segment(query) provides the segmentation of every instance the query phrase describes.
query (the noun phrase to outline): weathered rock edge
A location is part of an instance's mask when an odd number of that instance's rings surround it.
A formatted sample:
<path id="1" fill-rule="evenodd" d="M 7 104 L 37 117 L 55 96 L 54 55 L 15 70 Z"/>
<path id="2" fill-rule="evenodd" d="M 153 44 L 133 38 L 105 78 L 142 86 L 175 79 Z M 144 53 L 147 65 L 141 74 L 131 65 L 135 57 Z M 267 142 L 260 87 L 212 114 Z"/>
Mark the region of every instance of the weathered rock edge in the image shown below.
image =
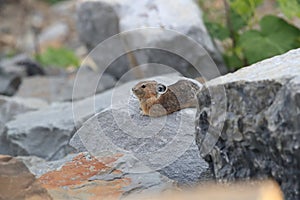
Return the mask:
<path id="1" fill-rule="evenodd" d="M 266 178 L 273 178 L 281 185 L 286 199 L 299 199 L 299 189 L 300 143 L 300 48 L 283 55 L 272 58 L 243 69 L 235 73 L 215 79 L 207 84 L 198 94 L 199 106 L 196 119 L 196 141 L 201 153 L 207 152 L 207 147 L 202 143 L 208 138 L 215 134 L 207 130 L 212 125 L 212 130 L 216 130 L 221 127 L 216 123 L 219 118 L 211 118 L 219 111 L 214 109 L 214 103 L 221 104 L 225 104 L 226 108 L 219 114 L 224 116 L 224 126 L 216 143 L 208 154 L 204 155 L 205 160 L 209 162 L 215 178 L 218 180 L 232 180 L 253 178 L 257 179 Z M 222 99 L 218 93 L 214 93 L 211 96 L 209 92 L 221 87 L 224 89 L 227 97 Z"/>

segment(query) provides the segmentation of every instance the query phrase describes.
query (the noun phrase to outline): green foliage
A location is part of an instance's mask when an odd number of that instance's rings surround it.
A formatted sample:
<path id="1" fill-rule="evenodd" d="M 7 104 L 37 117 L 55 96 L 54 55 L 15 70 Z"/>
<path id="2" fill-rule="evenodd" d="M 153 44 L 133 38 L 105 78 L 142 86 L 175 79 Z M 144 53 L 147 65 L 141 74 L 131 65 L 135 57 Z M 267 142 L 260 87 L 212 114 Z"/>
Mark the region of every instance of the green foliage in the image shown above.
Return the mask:
<path id="1" fill-rule="evenodd" d="M 234 70 L 273 56 L 284 53 L 292 49 L 300 47 L 300 30 L 283 19 L 272 15 L 265 16 L 261 19 L 256 18 L 256 9 L 264 0 L 227 0 L 228 5 L 228 9 L 225 9 L 227 15 L 224 18 L 224 22 L 212 22 L 204 18 L 208 29 L 211 35 L 227 44 L 223 57 L 227 65 L 230 69 Z M 288 17 L 300 16 L 300 0 L 277 0 L 280 8 L 284 14 Z M 232 42 L 228 46 L 228 40 Z"/>
<path id="2" fill-rule="evenodd" d="M 208 29 L 210 32 L 210 34 L 214 36 L 214 37 L 220 39 L 218 40 L 223 40 L 229 37 L 229 30 L 222 25 L 223 24 L 211 22 L 205 21 L 205 24 Z"/>
<path id="3" fill-rule="evenodd" d="M 64 0 L 40 0 L 46 2 L 50 4 L 54 4 L 62 1 L 66 1 Z"/>
<path id="4" fill-rule="evenodd" d="M 36 59 L 43 65 L 46 66 L 65 67 L 64 68 L 71 66 L 78 67 L 80 64 L 79 58 L 74 54 L 74 52 L 65 48 L 48 48 L 46 51 L 40 54 L 36 55 Z"/>
<path id="5" fill-rule="evenodd" d="M 280 54 L 282 54 L 291 49 L 295 48 L 300 47 L 300 44 L 298 40 L 300 35 L 300 30 L 293 26 L 289 24 L 284 20 L 275 16 L 266 16 L 261 19 L 260 24 L 260 31 L 255 30 L 251 30 L 247 31 L 240 35 L 238 42 L 238 46 L 239 46 L 243 49 L 244 55 L 246 59 L 248 64 L 251 64 L 264 59 Z"/>
<path id="6" fill-rule="evenodd" d="M 234 32 L 237 32 L 242 29 L 246 27 L 247 25 L 247 19 L 243 18 L 239 13 L 238 15 L 238 12 L 233 9 L 230 9 L 230 21 L 232 25 L 232 28 Z"/>
<path id="7" fill-rule="evenodd" d="M 279 5 L 282 11 L 286 16 L 290 18 L 296 16 L 296 17 L 300 17 L 300 0 L 278 0 Z"/>
<path id="8" fill-rule="evenodd" d="M 230 7 L 238 14 L 243 18 L 246 20 L 253 15 L 256 9 L 256 7 L 260 5 L 263 1 L 264 0 L 230 0 Z"/>

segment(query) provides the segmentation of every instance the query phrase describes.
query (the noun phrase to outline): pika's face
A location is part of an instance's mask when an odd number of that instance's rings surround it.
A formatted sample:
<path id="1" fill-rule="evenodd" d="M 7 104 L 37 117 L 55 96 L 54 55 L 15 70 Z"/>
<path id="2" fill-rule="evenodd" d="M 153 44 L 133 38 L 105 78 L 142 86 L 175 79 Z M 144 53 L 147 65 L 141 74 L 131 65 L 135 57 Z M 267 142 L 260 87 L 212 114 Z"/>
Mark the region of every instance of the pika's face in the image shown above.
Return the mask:
<path id="1" fill-rule="evenodd" d="M 132 89 L 133 93 L 140 99 L 138 100 L 147 99 L 157 95 L 156 89 L 158 84 L 156 81 L 142 81 L 135 85 Z"/>

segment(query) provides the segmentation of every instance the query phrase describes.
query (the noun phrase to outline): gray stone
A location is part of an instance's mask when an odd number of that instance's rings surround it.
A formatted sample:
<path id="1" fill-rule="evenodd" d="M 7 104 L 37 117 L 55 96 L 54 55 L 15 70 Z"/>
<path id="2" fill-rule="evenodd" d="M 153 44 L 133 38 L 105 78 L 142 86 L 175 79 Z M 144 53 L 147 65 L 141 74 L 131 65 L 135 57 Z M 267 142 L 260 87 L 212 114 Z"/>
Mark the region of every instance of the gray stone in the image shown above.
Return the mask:
<path id="1" fill-rule="evenodd" d="M 81 40 L 86 44 L 89 49 L 94 48 L 100 42 L 119 32 L 118 22 L 118 18 L 117 14 L 111 5 L 107 2 L 83 2 L 78 8 L 78 17 L 77 30 Z M 97 11 L 99 12 L 94 12 Z"/>
<path id="2" fill-rule="evenodd" d="M 31 59 L 28 55 L 24 54 L 20 54 L 12 58 L 8 58 L 1 60 L 0 65 L 0 69 L 7 74 L 14 75 L 22 77 L 37 75 L 44 75 L 44 69 L 35 61 Z"/>
<path id="3" fill-rule="evenodd" d="M 5 123 L 13 119 L 16 115 L 31 111 L 37 110 L 45 107 L 49 105 L 44 101 L 39 99 L 29 98 L 11 97 L 1 96 L 0 94 L 0 122 L 1 120 L 4 124 Z"/>
<path id="4" fill-rule="evenodd" d="M 10 155 L 34 155 L 50 160 L 58 159 L 69 153 L 72 149 L 68 144 L 69 141 L 76 129 L 76 127 L 80 127 L 80 125 L 92 115 L 110 106 L 112 97 L 113 89 L 112 89 L 92 97 L 72 103 L 67 102 L 63 103 L 57 103 L 41 109 L 37 111 L 28 112 L 23 114 L 19 114 L 15 119 L 6 124 L 7 131 L 5 133 L 6 144 L 10 146 L 6 148 Z M 129 85 L 125 85 L 120 88 L 120 91 L 128 90 Z"/>
<path id="5" fill-rule="evenodd" d="M 11 154 L 15 156 L 18 155 L 34 155 L 51 160 L 52 159 L 56 159 L 65 156 L 70 150 L 68 146 L 68 141 L 72 134 L 75 130 L 75 126 L 72 117 L 72 110 L 70 104 L 57 104 L 37 111 L 29 112 L 16 116 L 15 120 L 10 121 L 6 124 L 7 130 L 7 139 L 9 142 L 9 148 L 12 153 Z"/>
<path id="6" fill-rule="evenodd" d="M 147 194 L 152 194 L 161 192 L 171 187 L 173 183 L 173 181 L 164 176 L 159 173 L 144 166 L 140 161 L 133 157 L 129 155 L 123 155 L 111 164 L 109 165 L 112 169 L 104 173 L 99 174 L 89 178 L 89 181 L 100 180 L 111 181 L 125 178 L 131 180 L 130 185 L 122 188 L 123 193 L 122 196 L 124 198 L 130 198 L 131 195 L 135 195 L 140 193 Z M 111 173 L 117 170 L 122 173 Z"/>
<path id="7" fill-rule="evenodd" d="M 67 38 L 69 34 L 69 27 L 67 24 L 60 21 L 52 24 L 46 28 L 40 33 L 39 38 L 39 42 L 42 46 L 46 44 L 50 43 L 54 41 L 60 41 L 62 42 L 67 39 Z"/>
<path id="8" fill-rule="evenodd" d="M 256 179 L 269 178 L 273 178 L 281 185 L 286 199 L 291 200 L 300 198 L 299 194 L 300 138 L 300 128 L 299 124 L 300 108 L 300 48 L 289 52 L 283 55 L 272 58 L 242 69 L 234 73 L 212 80 L 198 93 L 199 109 L 197 113 L 196 130 L 196 139 L 201 153 L 212 167 L 216 179 L 231 180 L 254 178 Z M 223 91 L 219 88 L 223 88 L 224 93 L 214 91 Z M 223 122 L 224 127 L 219 126 Z"/>
<path id="9" fill-rule="evenodd" d="M 219 75 L 219 70 L 222 74 L 227 71 L 224 65 L 220 54 L 211 39 L 202 20 L 202 12 L 193 0 L 175 0 L 170 5 L 158 0 L 152 1 L 141 0 L 137 2 L 132 0 L 83 0 L 78 7 L 78 18 L 77 22 L 78 30 L 81 40 L 87 46 L 89 50 L 93 50 L 90 55 L 102 70 L 106 69 L 106 71 L 119 79 L 129 70 L 133 67 L 138 65 L 150 63 L 161 63 L 177 70 L 187 77 L 194 77 L 199 76 L 199 72 L 191 64 L 195 66 L 210 79 Z M 206 55 L 206 50 L 220 68 L 217 68 L 208 55 Z M 104 41 L 117 33 L 123 33 L 108 41 Z M 147 78 L 147 71 L 140 70 L 142 75 Z M 160 70 L 157 74 L 163 74 Z M 204 49 L 201 48 L 197 45 L 201 45 Z M 199 47 L 196 51 L 195 46 Z M 188 36 L 194 40 L 188 39 Z M 127 51 L 133 51 L 128 54 Z M 218 73 L 214 73 L 216 69 Z"/>
<path id="10" fill-rule="evenodd" d="M 0 72 L 0 94 L 10 96 L 14 95 L 18 88 L 21 83 L 21 78 L 19 76 L 11 74 L 4 74 Z"/>
<path id="11" fill-rule="evenodd" d="M 44 159 L 34 156 L 19 156 L 15 158 L 23 162 L 32 174 L 35 175 L 36 178 L 38 178 L 47 173 L 51 171 L 54 171 L 59 169 L 65 164 L 68 162 L 71 162 L 72 160 L 76 155 L 77 154 L 69 154 L 66 156 L 58 160 L 52 161 L 48 161 Z"/>
<path id="12" fill-rule="evenodd" d="M 182 110 L 166 116 L 157 118 L 151 118 L 147 116 L 142 116 L 139 109 L 139 102 L 134 96 L 130 95 L 129 89 L 119 94 L 117 90 L 115 98 L 119 100 L 114 104 L 114 99 L 111 107 L 104 110 L 94 116 L 84 123 L 82 127 L 78 130 L 71 140 L 69 144 L 79 151 L 84 151 L 88 150 L 94 156 L 105 156 L 117 154 L 122 154 L 136 160 L 140 165 L 139 170 L 135 169 L 136 172 L 157 171 L 180 184 L 186 184 L 191 185 L 201 180 L 208 178 L 209 173 L 207 173 L 208 166 L 206 162 L 200 157 L 198 149 L 194 142 L 194 125 L 195 109 L 191 108 Z M 109 179 L 114 177 L 104 177 L 102 178 Z M 123 162 L 131 162 L 126 160 Z M 133 169 L 126 169 L 131 171 Z"/>
<path id="13" fill-rule="evenodd" d="M 17 63 L 21 61 L 27 60 L 30 58 L 25 54 L 21 54 L 12 58 L 8 58 L 1 60 L 0 65 L 1 70 L 6 73 L 9 74 L 17 74 L 19 76 L 23 77 L 27 75 L 26 69 L 17 65 Z"/>
<path id="14" fill-rule="evenodd" d="M 113 104 L 122 104 L 126 100 L 126 96 L 137 82 L 138 81 L 132 81 L 102 93 L 82 100 L 71 103 L 67 102 L 63 103 L 54 103 L 46 107 L 39 110 L 17 115 L 14 120 L 9 121 L 6 125 L 7 130 L 6 133 L 6 137 L 8 141 L 10 154 L 13 155 L 33 155 L 44 158 L 47 160 L 53 160 L 61 158 L 73 150 L 68 144 L 70 139 L 78 128 L 82 125 L 82 123 L 95 114 L 109 107 Z M 171 76 L 160 77 L 161 80 L 172 81 L 176 80 L 177 75 L 169 75 Z M 159 77 L 156 78 L 158 81 Z"/>
<path id="15" fill-rule="evenodd" d="M 114 86 L 115 82 L 114 78 L 112 76 L 105 74 L 102 75 L 99 82 L 99 75 L 95 72 L 87 70 L 82 70 L 77 79 L 76 77 L 76 73 L 68 75 L 62 76 L 52 76 L 44 77 L 40 76 L 32 77 L 25 78 L 16 95 L 22 97 L 32 97 L 39 98 L 49 101 L 47 102 L 62 101 L 66 101 L 77 100 L 85 98 L 101 92 Z M 78 87 L 76 87 L 76 91 L 74 93 L 73 88 L 76 80 Z"/>
<path id="16" fill-rule="evenodd" d="M 22 161 L 35 176 L 40 179 L 40 180 L 54 199 L 80 199 L 88 199 L 85 197 L 93 196 L 93 198 L 109 199 L 110 195 L 116 191 L 122 199 L 127 197 L 130 199 L 131 195 L 142 194 L 157 194 L 172 187 L 173 181 L 155 171 L 149 171 L 141 173 L 136 172 L 140 169 L 140 163 L 134 159 L 125 155 L 116 155 L 107 159 L 107 157 L 95 157 L 86 152 L 83 152 L 78 154 L 71 154 L 66 157 L 56 161 L 46 161 L 42 159 L 34 157 L 17 157 L 18 160 Z M 108 186 L 110 189 L 109 193 L 103 193 L 96 192 L 103 189 L 107 190 Z M 46 187 L 48 183 L 52 187 Z M 58 183 L 54 182 L 59 179 Z M 78 196 L 78 190 L 80 190 Z"/>
<path id="17" fill-rule="evenodd" d="M 15 120 L 10 121 L 6 124 L 7 130 L 7 139 L 9 142 L 9 148 L 12 155 L 34 155 L 50 160 L 58 159 L 66 155 L 72 150 L 68 144 L 69 140 L 76 130 L 76 124 L 78 126 L 96 112 L 108 107 L 110 104 L 111 90 L 95 96 L 95 99 L 92 97 L 73 103 L 57 103 L 36 111 L 29 112 L 16 116 Z"/>
<path id="18" fill-rule="evenodd" d="M 6 138 L 6 133 L 5 135 L 6 130 L 5 125 L 4 123 L 0 121 L 0 154 L 1 154 L 5 155 L 10 153 L 9 151 L 8 142 Z"/>
<path id="19" fill-rule="evenodd" d="M 106 108 L 110 105 L 110 100 L 111 90 L 95 96 L 95 99 L 92 97 L 76 102 L 72 106 L 72 103 L 57 103 L 36 111 L 29 112 L 16 116 L 15 120 L 10 121 L 6 124 L 7 130 L 7 139 L 9 142 L 9 148 L 12 155 L 34 155 L 50 160 L 58 159 L 66 155 L 72 150 L 68 144 L 69 140 L 76 130 L 76 125 L 80 126 L 81 123 L 87 119 L 97 111 Z M 96 106 L 94 109 L 94 104 L 96 102 Z"/>
<path id="20" fill-rule="evenodd" d="M 10 148 L 9 147 L 9 143 L 7 139 L 5 124 L 7 122 L 11 120 L 13 120 L 16 115 L 31 111 L 37 110 L 47 106 L 47 103 L 41 100 L 37 99 L 29 99 L 13 97 L 0 96 L 0 154 L 11 154 Z"/>

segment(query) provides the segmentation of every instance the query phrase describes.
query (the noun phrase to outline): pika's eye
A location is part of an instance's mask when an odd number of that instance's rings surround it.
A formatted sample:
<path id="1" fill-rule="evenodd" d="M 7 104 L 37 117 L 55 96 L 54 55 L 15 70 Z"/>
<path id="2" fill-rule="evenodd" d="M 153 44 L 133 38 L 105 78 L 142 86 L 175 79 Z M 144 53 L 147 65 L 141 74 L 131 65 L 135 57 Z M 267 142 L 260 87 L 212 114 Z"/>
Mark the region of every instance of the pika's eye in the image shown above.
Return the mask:
<path id="1" fill-rule="evenodd" d="M 141 88 L 145 88 L 146 86 L 147 85 L 142 85 Z"/>
<path id="2" fill-rule="evenodd" d="M 158 84 L 156 89 L 158 93 L 162 94 L 166 92 L 167 88 L 166 86 L 162 84 Z"/>

